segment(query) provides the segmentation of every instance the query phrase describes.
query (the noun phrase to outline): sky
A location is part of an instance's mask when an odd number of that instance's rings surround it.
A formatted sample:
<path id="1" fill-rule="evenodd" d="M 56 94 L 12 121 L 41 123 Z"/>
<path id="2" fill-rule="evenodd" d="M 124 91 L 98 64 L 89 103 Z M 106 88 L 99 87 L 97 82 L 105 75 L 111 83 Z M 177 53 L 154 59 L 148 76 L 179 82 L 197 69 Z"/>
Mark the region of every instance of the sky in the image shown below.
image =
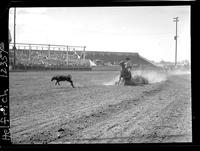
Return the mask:
<path id="1" fill-rule="evenodd" d="M 177 61 L 187 60 L 186 59 L 190 61 L 191 46 L 190 27 L 190 6 L 147 6 L 149 7 L 141 6 L 137 7 L 131 6 L 126 7 L 63 7 L 55 8 L 45 7 L 36 8 L 38 7 L 30 8 L 16 8 L 16 43 L 23 43 L 51 44 L 62 45 L 67 45 L 86 46 L 86 51 L 100 51 L 123 52 L 130 52 L 137 53 L 149 60 L 158 62 L 162 60 L 174 62 L 175 58 L 175 42 L 174 38 L 176 31 L 176 25 L 172 18 L 179 17 L 178 28 L 178 38 Z M 9 12 L 9 27 L 13 43 L 14 19 L 14 10 L 12 7 Z"/>

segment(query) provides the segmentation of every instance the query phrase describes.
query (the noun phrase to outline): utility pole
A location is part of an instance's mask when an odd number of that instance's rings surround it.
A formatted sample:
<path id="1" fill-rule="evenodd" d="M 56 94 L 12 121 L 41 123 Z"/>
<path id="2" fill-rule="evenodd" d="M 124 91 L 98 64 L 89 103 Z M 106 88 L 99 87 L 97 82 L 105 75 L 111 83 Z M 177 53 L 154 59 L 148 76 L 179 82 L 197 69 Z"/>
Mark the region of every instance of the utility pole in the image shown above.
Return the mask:
<path id="1" fill-rule="evenodd" d="M 172 19 L 175 19 L 172 21 L 176 22 L 176 35 L 174 36 L 175 44 L 175 68 L 177 64 L 177 24 L 179 20 L 178 21 L 178 17 L 176 17 Z"/>
<path id="2" fill-rule="evenodd" d="M 14 44 L 13 48 L 14 54 L 14 69 L 16 65 L 16 40 L 15 42 L 16 38 L 16 8 L 14 8 Z"/>
<path id="3" fill-rule="evenodd" d="M 85 52 L 86 46 L 84 46 L 84 51 L 83 49 L 84 53 L 83 51 L 83 58 L 85 62 Z"/>

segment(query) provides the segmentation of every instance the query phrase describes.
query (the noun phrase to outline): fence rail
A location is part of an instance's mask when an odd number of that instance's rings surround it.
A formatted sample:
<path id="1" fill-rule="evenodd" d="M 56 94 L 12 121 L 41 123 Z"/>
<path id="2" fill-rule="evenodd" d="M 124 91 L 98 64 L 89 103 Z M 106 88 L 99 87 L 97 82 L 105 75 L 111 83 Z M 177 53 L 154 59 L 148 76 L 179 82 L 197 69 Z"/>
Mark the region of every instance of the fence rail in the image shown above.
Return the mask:
<path id="1" fill-rule="evenodd" d="M 85 51 L 86 47 L 87 46 L 80 46 L 64 45 L 60 45 L 44 44 L 39 44 L 23 43 L 17 43 L 15 44 L 17 49 L 32 50 L 51 50 L 66 51 L 74 50 L 79 51 Z M 10 43 L 9 45 L 9 49 L 12 49 L 14 45 L 14 43 Z"/>

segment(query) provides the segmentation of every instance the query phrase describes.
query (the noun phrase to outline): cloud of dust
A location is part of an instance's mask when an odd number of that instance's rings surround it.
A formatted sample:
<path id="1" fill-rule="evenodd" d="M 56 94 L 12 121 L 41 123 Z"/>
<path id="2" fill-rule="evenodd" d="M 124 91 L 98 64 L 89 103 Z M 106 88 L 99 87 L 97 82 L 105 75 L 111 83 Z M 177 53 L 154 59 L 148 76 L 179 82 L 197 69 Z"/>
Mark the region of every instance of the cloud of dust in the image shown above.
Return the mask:
<path id="1" fill-rule="evenodd" d="M 185 71 L 181 70 L 169 71 L 171 72 L 166 73 L 159 71 L 153 70 L 155 71 L 147 70 L 135 70 L 137 71 L 132 71 L 132 76 L 136 76 L 137 75 L 141 76 L 145 78 L 150 82 L 148 83 L 155 83 L 167 80 L 167 76 L 170 75 L 178 75 L 187 74 L 191 74 L 191 71 L 189 70 Z M 103 85 L 115 85 L 115 83 L 119 81 L 119 75 L 115 77 L 111 80 L 107 82 L 104 82 Z"/>
<path id="2" fill-rule="evenodd" d="M 115 85 L 115 83 L 119 81 L 119 75 L 115 77 L 111 80 L 107 82 L 104 82 L 103 85 Z"/>
<path id="3" fill-rule="evenodd" d="M 146 78 L 149 82 L 150 83 L 154 83 L 163 81 L 167 80 L 167 75 L 164 73 L 158 71 L 154 71 L 140 70 L 136 70 L 138 71 L 133 71 L 132 73 L 133 77 L 135 75 L 143 76 L 142 77 Z"/>
<path id="4" fill-rule="evenodd" d="M 136 76 L 137 75 L 141 76 L 145 78 L 150 82 L 148 83 L 154 83 L 164 81 L 167 79 L 167 74 L 157 71 L 152 71 L 142 70 L 138 70 L 136 71 L 132 71 L 132 76 Z M 111 80 L 103 83 L 103 85 L 115 85 L 115 83 L 119 81 L 119 75 L 115 77 Z"/>
<path id="5" fill-rule="evenodd" d="M 182 70 L 177 70 L 169 72 L 169 75 L 180 75 L 187 74 L 191 74 L 191 71 L 189 70 L 184 71 Z"/>

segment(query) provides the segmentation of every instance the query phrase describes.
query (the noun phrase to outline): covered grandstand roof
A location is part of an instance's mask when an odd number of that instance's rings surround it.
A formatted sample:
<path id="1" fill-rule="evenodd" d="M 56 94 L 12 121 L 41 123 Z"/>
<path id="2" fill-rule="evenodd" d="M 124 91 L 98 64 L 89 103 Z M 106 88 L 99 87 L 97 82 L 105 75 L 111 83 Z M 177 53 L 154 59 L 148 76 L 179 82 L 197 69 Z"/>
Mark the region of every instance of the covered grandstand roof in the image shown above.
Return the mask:
<path id="1" fill-rule="evenodd" d="M 157 66 L 153 64 L 153 63 L 141 56 L 137 53 L 123 52 L 105 52 L 91 51 L 87 51 L 86 54 L 86 59 L 97 60 L 103 60 L 105 62 L 110 62 L 112 63 L 117 62 L 121 62 L 119 61 L 126 59 L 124 58 L 129 57 L 132 63 L 135 64 L 147 65 L 153 67 L 157 67 Z"/>

